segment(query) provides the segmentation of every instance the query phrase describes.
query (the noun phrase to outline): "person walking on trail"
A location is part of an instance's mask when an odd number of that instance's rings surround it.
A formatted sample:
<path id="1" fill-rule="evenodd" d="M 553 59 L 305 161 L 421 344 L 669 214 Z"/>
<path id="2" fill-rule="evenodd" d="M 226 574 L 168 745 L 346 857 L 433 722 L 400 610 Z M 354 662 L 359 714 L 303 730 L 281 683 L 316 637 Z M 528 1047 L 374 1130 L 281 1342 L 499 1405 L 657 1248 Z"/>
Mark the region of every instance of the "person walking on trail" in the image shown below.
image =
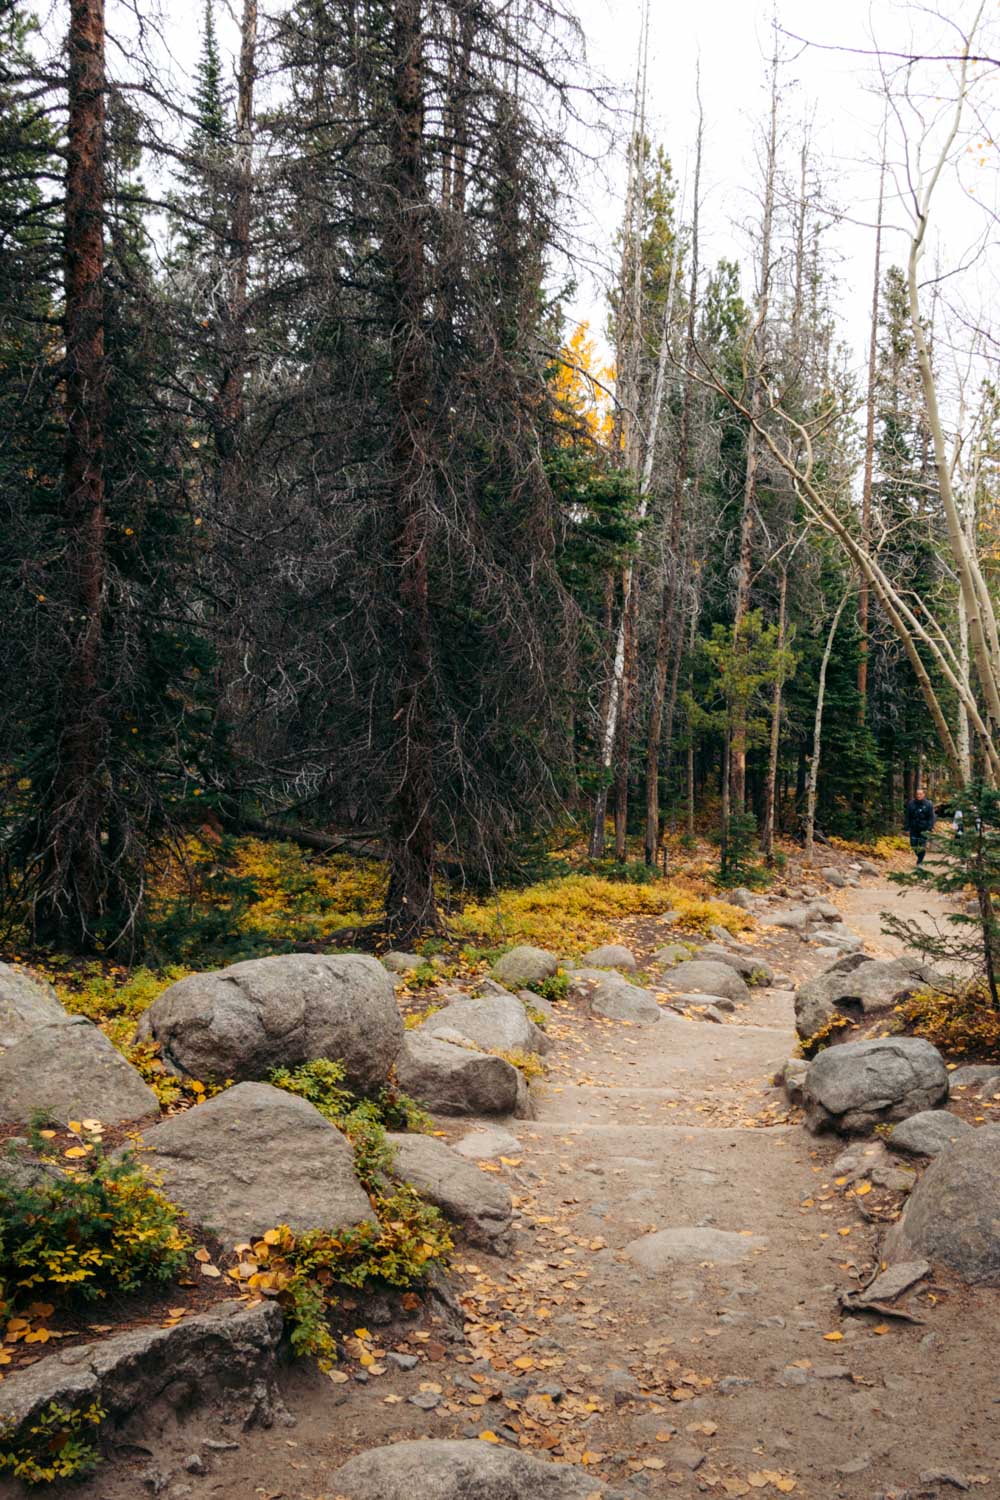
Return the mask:
<path id="1" fill-rule="evenodd" d="M 928 838 L 936 823 L 936 815 L 933 803 L 927 798 L 923 788 L 917 787 L 914 798 L 906 804 L 904 829 L 909 835 L 911 848 L 914 852 L 918 866 L 922 865 L 927 851 Z"/>

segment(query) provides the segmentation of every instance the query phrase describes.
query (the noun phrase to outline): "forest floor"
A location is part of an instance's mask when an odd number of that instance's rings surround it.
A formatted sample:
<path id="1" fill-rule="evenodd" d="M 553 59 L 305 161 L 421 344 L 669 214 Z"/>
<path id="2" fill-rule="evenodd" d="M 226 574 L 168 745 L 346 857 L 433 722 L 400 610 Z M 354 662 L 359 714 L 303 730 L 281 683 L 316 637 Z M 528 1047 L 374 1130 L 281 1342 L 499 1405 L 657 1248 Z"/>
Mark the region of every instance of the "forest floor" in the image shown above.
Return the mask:
<path id="1" fill-rule="evenodd" d="M 295 1426 L 243 1432 L 212 1425 L 207 1413 L 150 1440 L 155 1466 L 168 1472 L 209 1433 L 239 1446 L 207 1455 L 207 1475 L 177 1473 L 164 1492 L 233 1500 L 335 1500 L 337 1465 L 359 1450 L 410 1437 L 488 1437 L 579 1464 L 627 1495 L 796 1495 L 805 1500 L 884 1500 L 1000 1490 L 997 1364 L 1000 1295 L 935 1282 L 902 1301 L 921 1321 L 841 1314 L 836 1294 L 868 1280 L 879 1256 L 879 1218 L 829 1170 L 844 1142 L 809 1136 L 772 1079 L 795 1045 L 791 990 L 759 990 L 721 1026 L 669 1013 L 646 1030 L 560 1008 L 535 1120 L 510 1123 L 520 1145 L 493 1165 L 510 1185 L 520 1214 L 514 1253 L 508 1258 L 458 1251 L 451 1275 L 465 1314 L 465 1334 L 426 1322 L 363 1329 L 365 1347 L 419 1358 L 409 1372 L 379 1358 L 373 1378 L 352 1359 L 332 1379 L 304 1366 L 288 1369 L 282 1391 Z M 859 888 L 827 892 L 874 954 L 899 951 L 898 942 L 880 935 L 879 912 L 886 908 L 932 921 L 945 913 L 940 898 L 866 877 Z M 814 949 L 793 934 L 766 927 L 754 939 L 774 968 L 797 984 L 821 967 Z M 108 1465 L 72 1493 L 85 1500 L 134 1500 L 150 1458 L 134 1454 Z M 641 956 L 672 936 L 654 919 L 624 920 L 619 933 Z M 444 1121 L 451 1140 L 489 1122 Z M 667 1244 L 642 1238 L 663 1229 L 692 1230 Z"/>

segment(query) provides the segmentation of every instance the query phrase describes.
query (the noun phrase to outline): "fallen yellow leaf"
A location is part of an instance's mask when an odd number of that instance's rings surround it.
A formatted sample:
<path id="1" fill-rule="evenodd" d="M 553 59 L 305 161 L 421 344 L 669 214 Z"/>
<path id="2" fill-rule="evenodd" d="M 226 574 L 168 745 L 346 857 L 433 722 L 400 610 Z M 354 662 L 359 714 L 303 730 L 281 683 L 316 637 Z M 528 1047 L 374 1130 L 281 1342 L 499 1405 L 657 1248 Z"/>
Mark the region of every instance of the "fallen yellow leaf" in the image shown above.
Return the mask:
<path id="1" fill-rule="evenodd" d="M 486 1430 L 478 1434 L 478 1439 L 482 1441 L 497 1444 L 501 1441 L 497 1434 L 491 1430 Z"/>
<path id="2" fill-rule="evenodd" d="M 833 1331 L 822 1335 L 826 1341 L 839 1341 L 843 1340 L 844 1334 L 839 1331 Z"/>
<path id="3" fill-rule="evenodd" d="M 872 1191 L 872 1185 L 869 1181 L 864 1181 L 855 1188 L 855 1196 L 862 1196 L 866 1195 Z"/>

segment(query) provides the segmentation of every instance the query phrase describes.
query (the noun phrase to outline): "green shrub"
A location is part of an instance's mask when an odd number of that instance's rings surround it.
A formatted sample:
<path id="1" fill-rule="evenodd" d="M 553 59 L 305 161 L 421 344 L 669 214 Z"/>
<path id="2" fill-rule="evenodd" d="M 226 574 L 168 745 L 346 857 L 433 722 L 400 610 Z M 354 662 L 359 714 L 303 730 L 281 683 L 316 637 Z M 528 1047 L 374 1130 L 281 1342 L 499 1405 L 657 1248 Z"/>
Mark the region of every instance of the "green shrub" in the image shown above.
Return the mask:
<path id="1" fill-rule="evenodd" d="M 329 1059 L 315 1059 L 292 1070 L 281 1068 L 272 1071 L 267 1079 L 271 1084 L 307 1099 L 329 1120 L 353 1139 L 353 1129 L 360 1122 L 376 1125 L 384 1129 L 425 1133 L 431 1129 L 430 1117 L 419 1104 L 401 1090 L 392 1078 L 369 1098 L 360 1100 L 344 1086 L 344 1071 L 342 1063 Z"/>
<path id="2" fill-rule="evenodd" d="M 334 1285 L 360 1287 L 370 1282 L 405 1288 L 422 1279 L 430 1263 L 445 1260 L 453 1242 L 441 1214 L 407 1185 L 392 1186 L 393 1155 L 385 1130 L 427 1130 L 432 1126 L 429 1116 L 391 1080 L 369 1099 L 358 1099 L 343 1086 L 343 1064 L 322 1058 L 292 1070 L 273 1070 L 268 1081 L 309 1100 L 352 1141 L 356 1174 L 372 1201 L 374 1221 L 334 1234 L 321 1230 L 297 1237 L 285 1226 L 278 1226 L 253 1246 L 247 1287 L 279 1296 L 292 1322 L 291 1341 L 295 1353 L 315 1355 L 324 1366 L 332 1360 L 336 1348 L 326 1320 L 327 1309 L 335 1304 Z"/>
<path id="3" fill-rule="evenodd" d="M 551 1003 L 558 1003 L 566 999 L 570 986 L 570 976 L 560 967 L 555 974 L 543 980 L 532 983 L 527 987 Z"/>
<path id="4" fill-rule="evenodd" d="M 95 1402 L 88 1407 L 69 1411 L 53 1403 L 48 1406 L 29 1429 L 15 1440 L 8 1431 L 0 1431 L 0 1470 L 9 1469 L 14 1476 L 28 1484 L 50 1483 L 57 1480 L 78 1478 L 92 1471 L 100 1459 L 94 1445 L 86 1440 L 85 1432 L 88 1427 L 97 1428 L 106 1414 Z"/>
<path id="5" fill-rule="evenodd" d="M 56 1300 L 92 1300 L 172 1279 L 185 1264 L 188 1241 L 179 1227 L 180 1212 L 151 1185 L 133 1155 L 113 1163 L 104 1157 L 98 1145 L 76 1148 L 90 1153 L 90 1158 L 35 1187 L 19 1188 L 0 1163 L 0 1323 L 6 1328 L 27 1304 L 42 1296 Z M 33 1145 L 44 1149 L 45 1142 L 35 1134 Z"/>

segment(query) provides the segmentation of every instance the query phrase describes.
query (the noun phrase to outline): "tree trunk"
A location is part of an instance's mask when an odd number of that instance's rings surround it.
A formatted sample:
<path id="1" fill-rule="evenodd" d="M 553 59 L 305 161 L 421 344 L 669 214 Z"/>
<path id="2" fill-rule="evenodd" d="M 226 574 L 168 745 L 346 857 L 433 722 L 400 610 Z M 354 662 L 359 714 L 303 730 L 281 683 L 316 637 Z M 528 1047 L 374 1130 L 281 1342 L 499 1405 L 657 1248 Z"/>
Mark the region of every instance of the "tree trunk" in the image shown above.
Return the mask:
<path id="1" fill-rule="evenodd" d="M 830 626 L 820 669 L 814 722 L 813 745 L 808 774 L 804 861 L 807 866 L 811 864 L 814 844 L 815 815 L 821 747 L 822 724 L 827 671 L 840 618 L 850 596 L 849 592 L 845 592 L 840 601 Z"/>
<path id="2" fill-rule="evenodd" d="M 65 274 L 65 414 L 63 508 L 68 595 L 68 622 L 58 733 L 58 767 L 53 783 L 39 915 L 41 925 L 64 943 L 77 948 L 89 946 L 106 907 L 107 877 L 101 839 L 102 814 L 108 791 L 103 782 L 108 734 L 102 678 L 106 564 L 105 440 L 107 367 L 105 354 L 103 272 L 105 71 L 104 0 L 72 0 L 69 35 L 69 79 L 64 248 Z"/>
<path id="3" fill-rule="evenodd" d="M 783 673 L 780 669 L 775 679 L 773 692 L 768 767 L 766 783 L 762 843 L 763 851 L 768 865 L 773 865 L 776 822 L 776 802 L 783 688 Z M 787 628 L 787 597 L 788 575 L 787 566 L 782 567 L 779 596 L 778 651 L 784 652 Z"/>
<path id="4" fill-rule="evenodd" d="M 870 548 L 876 411 L 878 350 L 878 314 L 880 302 L 881 249 L 885 173 L 885 161 L 883 153 L 880 181 L 876 232 L 869 354 L 865 449 L 862 494 L 861 545 L 866 551 Z M 860 719 L 863 724 L 867 716 L 867 701 L 869 652 L 870 584 L 863 571 L 860 582 L 858 607 L 859 649 L 857 680 Z"/>
<path id="5" fill-rule="evenodd" d="M 434 768 L 432 705 L 433 654 L 429 591 L 429 559 L 433 480 L 430 461 L 430 383 L 425 318 L 426 295 L 424 141 L 424 48 L 422 0 L 394 0 L 392 38 L 394 70 L 389 168 L 392 192 L 385 242 L 389 278 L 390 356 L 395 415 L 392 449 L 393 556 L 398 614 L 398 663 L 393 716 L 393 768 L 388 810 L 389 883 L 386 906 L 388 926 L 399 941 L 408 941 L 439 924 L 434 891 L 435 849 L 433 816 Z"/>
<path id="6" fill-rule="evenodd" d="M 229 520 L 239 512 L 246 457 L 241 436 L 245 413 L 245 386 L 247 355 L 246 327 L 252 209 L 254 88 L 256 75 L 257 0 L 244 0 L 237 88 L 235 166 L 229 232 L 229 261 L 223 315 L 222 343 L 223 363 L 216 399 L 215 441 L 219 462 L 218 478 L 222 514 Z"/>
<path id="7" fill-rule="evenodd" d="M 760 283 L 753 336 L 750 376 L 750 403 L 751 424 L 748 430 L 736 593 L 733 618 L 733 650 L 738 652 L 740 632 L 749 609 L 752 571 L 752 543 L 758 468 L 758 428 L 763 412 L 763 387 L 771 270 L 771 253 L 777 165 L 778 79 L 778 59 L 776 54 L 772 60 L 770 115 L 766 153 L 764 198 L 761 240 Z M 733 725 L 730 760 L 731 801 L 736 811 L 742 811 L 745 803 L 747 735 L 744 714 Z"/>
<path id="8" fill-rule="evenodd" d="M 672 635 L 679 591 L 680 543 L 689 457 L 689 445 L 693 387 L 692 369 L 695 358 L 695 330 L 699 269 L 699 207 L 703 136 L 703 113 L 699 94 L 699 112 L 694 173 L 692 226 L 685 361 L 686 368 L 678 432 L 678 444 L 673 501 L 671 509 L 668 569 L 661 596 L 661 609 L 655 657 L 654 680 L 647 737 L 645 863 L 655 868 L 660 835 L 659 790 L 659 762 L 667 666 L 666 655 L 668 642 Z M 658 386 L 667 344 L 665 328 L 658 374 Z M 659 390 L 655 403 L 657 418 L 663 398 Z M 652 443 L 647 454 L 647 465 L 651 479 Z M 678 661 L 675 661 L 674 688 L 676 692 Z M 679 626 L 676 633 L 678 649 L 682 632 Z"/>

